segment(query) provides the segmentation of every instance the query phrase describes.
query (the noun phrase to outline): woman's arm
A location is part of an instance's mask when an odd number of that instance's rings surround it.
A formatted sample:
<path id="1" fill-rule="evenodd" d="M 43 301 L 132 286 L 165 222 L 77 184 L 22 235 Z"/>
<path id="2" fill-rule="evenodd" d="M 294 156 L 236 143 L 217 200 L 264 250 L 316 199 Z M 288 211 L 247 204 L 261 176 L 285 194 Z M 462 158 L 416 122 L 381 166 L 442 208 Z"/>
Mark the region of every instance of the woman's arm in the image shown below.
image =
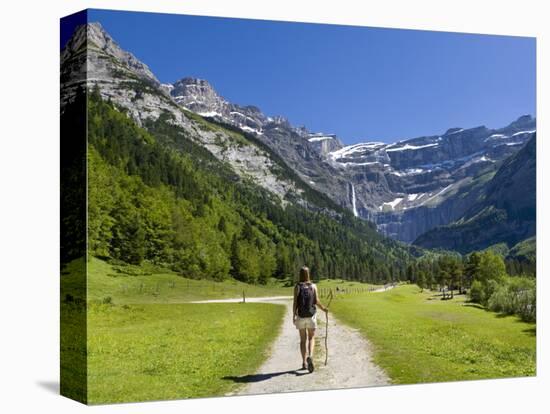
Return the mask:
<path id="1" fill-rule="evenodd" d="M 317 287 L 318 286 L 314 285 L 316 305 L 317 306 L 322 310 L 325 312 L 328 312 L 328 308 L 325 307 L 319 300 L 318 294 Z"/>
<path id="2" fill-rule="evenodd" d="M 298 302 L 297 304 L 298 289 L 298 285 L 296 285 L 294 289 L 293 309 L 293 322 L 296 318 L 297 314 Z"/>

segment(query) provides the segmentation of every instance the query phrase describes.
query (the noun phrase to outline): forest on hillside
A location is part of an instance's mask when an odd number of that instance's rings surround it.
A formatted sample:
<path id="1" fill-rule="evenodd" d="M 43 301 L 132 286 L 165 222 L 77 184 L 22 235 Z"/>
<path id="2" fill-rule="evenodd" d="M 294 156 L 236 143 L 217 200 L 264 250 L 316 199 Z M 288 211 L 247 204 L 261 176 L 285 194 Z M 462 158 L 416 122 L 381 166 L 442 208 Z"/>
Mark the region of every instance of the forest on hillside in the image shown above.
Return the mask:
<path id="1" fill-rule="evenodd" d="M 166 265 L 186 277 L 220 280 L 230 277 L 250 283 L 264 283 L 271 277 L 292 279 L 301 265 L 308 264 L 315 279 L 342 277 L 348 279 L 382 283 L 392 280 L 405 280 L 408 263 L 413 260 L 406 247 L 378 234 L 372 224 L 355 218 L 343 209 L 328 215 L 324 210 L 312 211 L 294 203 L 283 204 L 274 195 L 235 174 L 228 165 L 224 164 L 162 117 L 145 129 L 137 126 L 124 112 L 103 100 L 97 89 L 88 95 L 88 177 L 89 197 L 88 216 L 90 253 L 98 257 L 135 264 L 145 261 Z M 317 200 L 327 199 L 323 194 L 313 194 Z"/>

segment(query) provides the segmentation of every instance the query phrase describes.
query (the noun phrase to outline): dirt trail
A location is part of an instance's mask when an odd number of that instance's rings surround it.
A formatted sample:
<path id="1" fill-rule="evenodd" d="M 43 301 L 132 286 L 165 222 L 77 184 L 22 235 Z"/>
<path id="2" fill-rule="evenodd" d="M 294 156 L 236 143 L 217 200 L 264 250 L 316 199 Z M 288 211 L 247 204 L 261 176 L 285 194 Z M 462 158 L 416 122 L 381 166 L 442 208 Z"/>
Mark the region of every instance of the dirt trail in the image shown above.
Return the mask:
<path id="1" fill-rule="evenodd" d="M 270 351 L 268 358 L 256 373 L 234 378 L 234 381 L 242 385 L 239 389 L 228 395 L 238 395 L 344 388 L 386 385 L 390 383 L 390 379 L 382 369 L 372 362 L 372 345 L 356 330 L 348 327 L 339 322 L 333 315 L 329 313 L 328 346 L 329 354 L 328 365 L 324 367 L 325 351 L 324 347 L 325 333 L 325 316 L 323 312 L 318 312 L 318 319 L 317 340 L 315 350 L 315 371 L 311 374 L 306 370 L 301 370 L 301 357 L 299 351 L 299 337 L 296 329 L 292 322 L 292 297 L 273 297 L 271 298 L 247 298 L 247 302 L 260 302 L 286 305 L 287 309 L 281 330 Z M 201 302 L 237 302 L 243 299 L 231 299 L 233 300 L 203 301 Z"/>

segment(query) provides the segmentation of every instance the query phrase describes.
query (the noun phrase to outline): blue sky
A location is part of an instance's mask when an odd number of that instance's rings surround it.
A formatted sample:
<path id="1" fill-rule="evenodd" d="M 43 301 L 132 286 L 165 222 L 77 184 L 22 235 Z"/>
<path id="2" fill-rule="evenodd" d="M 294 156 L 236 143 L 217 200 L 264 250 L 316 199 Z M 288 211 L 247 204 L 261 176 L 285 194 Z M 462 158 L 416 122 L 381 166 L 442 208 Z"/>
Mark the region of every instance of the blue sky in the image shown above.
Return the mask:
<path id="1" fill-rule="evenodd" d="M 451 127 L 469 127 L 484 125 L 493 128 L 504 126 L 523 114 L 535 114 L 536 97 L 535 72 L 535 38 L 477 35 L 451 33 L 251 20 L 92 10 L 89 14 L 88 21 L 99 21 L 123 48 L 130 51 L 149 66 L 161 82 L 173 82 L 183 77 L 191 76 L 208 80 L 223 97 L 234 103 L 256 105 L 269 115 L 283 115 L 296 125 L 305 125 L 309 130 L 335 133 L 347 144 L 368 140 L 391 142 L 401 139 L 441 133 Z"/>

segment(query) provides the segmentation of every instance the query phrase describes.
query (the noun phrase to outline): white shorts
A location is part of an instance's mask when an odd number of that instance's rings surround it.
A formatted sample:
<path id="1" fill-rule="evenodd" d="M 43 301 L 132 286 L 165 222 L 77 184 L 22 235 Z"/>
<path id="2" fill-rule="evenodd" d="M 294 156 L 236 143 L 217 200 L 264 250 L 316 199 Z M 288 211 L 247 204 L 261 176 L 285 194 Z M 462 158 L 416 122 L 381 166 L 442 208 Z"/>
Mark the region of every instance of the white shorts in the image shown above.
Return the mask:
<path id="1" fill-rule="evenodd" d="M 296 328 L 299 329 L 316 329 L 317 325 L 316 318 L 316 314 L 315 314 L 311 317 L 297 317 L 295 323 Z"/>

